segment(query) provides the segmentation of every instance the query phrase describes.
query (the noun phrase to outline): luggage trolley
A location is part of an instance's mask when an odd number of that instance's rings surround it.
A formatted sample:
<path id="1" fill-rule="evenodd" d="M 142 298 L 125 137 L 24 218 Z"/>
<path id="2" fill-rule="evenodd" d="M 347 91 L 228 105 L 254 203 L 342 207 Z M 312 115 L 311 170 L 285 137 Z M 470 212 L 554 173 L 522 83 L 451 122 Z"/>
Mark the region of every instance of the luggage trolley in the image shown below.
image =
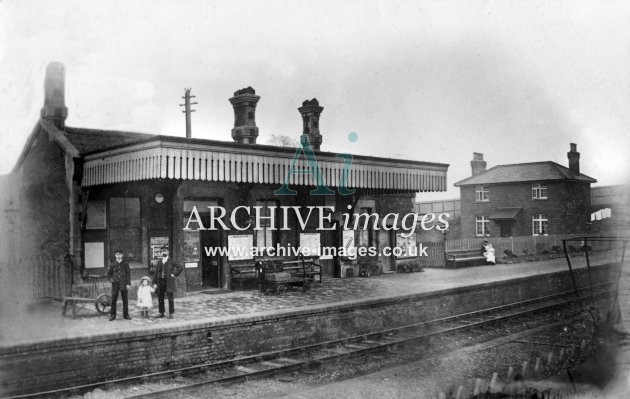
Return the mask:
<path id="1" fill-rule="evenodd" d="M 289 268 L 285 269 L 285 266 L 281 260 L 273 259 L 264 259 L 256 261 L 256 271 L 259 284 L 259 291 L 265 294 L 276 293 L 283 295 L 290 288 L 301 288 L 304 293 L 309 290 L 315 281 L 315 276 L 319 276 L 319 283 L 321 283 L 321 265 L 313 263 L 311 267 L 320 267 L 319 271 L 315 272 L 307 269 L 303 258 L 297 263 L 299 267 Z"/>
<path id="2" fill-rule="evenodd" d="M 88 275 L 87 278 L 90 284 L 89 287 L 89 297 L 73 296 L 63 298 L 64 302 L 62 316 L 65 316 L 68 304 L 72 307 L 72 318 L 76 318 L 76 308 L 78 304 L 85 303 L 94 303 L 95 308 L 99 313 L 103 314 L 108 312 L 111 306 L 111 296 L 108 292 L 108 289 L 105 283 L 107 280 L 107 275 Z"/>

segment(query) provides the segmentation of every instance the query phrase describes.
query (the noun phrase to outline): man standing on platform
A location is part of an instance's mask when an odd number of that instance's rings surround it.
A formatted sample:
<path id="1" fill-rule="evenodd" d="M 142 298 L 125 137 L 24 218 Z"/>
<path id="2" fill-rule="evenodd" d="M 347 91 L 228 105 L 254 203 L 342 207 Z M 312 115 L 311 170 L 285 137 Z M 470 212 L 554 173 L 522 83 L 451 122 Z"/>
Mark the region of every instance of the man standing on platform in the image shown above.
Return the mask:
<path id="1" fill-rule="evenodd" d="M 124 319 L 130 320 L 128 309 L 128 291 L 130 288 L 130 269 L 128 263 L 123 260 L 123 252 L 117 249 L 115 252 L 115 257 L 116 261 L 109 266 L 107 273 L 109 281 L 112 283 L 112 293 L 111 295 L 112 299 L 110 316 L 109 320 L 112 321 L 116 319 L 116 311 L 118 295 L 120 291 L 123 304 L 123 315 Z"/>
<path id="2" fill-rule="evenodd" d="M 172 320 L 174 311 L 174 304 L 173 295 L 176 289 L 175 278 L 177 276 L 181 273 L 183 269 L 172 261 L 169 255 L 170 253 L 168 249 L 163 249 L 162 257 L 157 266 L 155 277 L 157 283 L 155 286 L 158 295 L 159 313 L 158 317 L 163 318 L 165 314 L 164 296 L 167 296 L 169 304 L 169 313 L 168 318 Z"/>

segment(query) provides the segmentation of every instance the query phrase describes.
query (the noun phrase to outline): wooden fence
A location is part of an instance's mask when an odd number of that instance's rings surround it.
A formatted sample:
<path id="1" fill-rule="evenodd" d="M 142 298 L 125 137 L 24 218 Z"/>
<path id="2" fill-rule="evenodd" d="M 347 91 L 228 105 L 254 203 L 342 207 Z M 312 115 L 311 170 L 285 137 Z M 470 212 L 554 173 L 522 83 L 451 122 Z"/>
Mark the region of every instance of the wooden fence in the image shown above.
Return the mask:
<path id="1" fill-rule="evenodd" d="M 563 239 L 574 239 L 567 243 L 567 249 L 572 252 L 580 250 L 584 244 L 580 236 L 520 236 L 516 237 L 495 237 L 450 240 L 439 242 L 423 242 L 422 245 L 427 248 L 426 252 L 428 256 L 422 256 L 419 258 L 422 266 L 429 267 L 445 267 L 445 252 L 456 250 L 481 248 L 483 241 L 487 240 L 494 246 L 496 255 L 500 257 L 508 250 L 518 256 L 529 255 L 535 255 L 557 253 L 563 253 Z M 587 241 L 589 251 L 610 251 L 618 249 L 620 242 L 606 241 Z"/>
<path id="2" fill-rule="evenodd" d="M 426 248 L 426 252 L 427 256 L 420 256 L 419 259 L 421 266 L 428 267 L 445 267 L 445 245 L 444 240 L 440 242 L 422 242 L 421 245 Z"/>
<path id="3" fill-rule="evenodd" d="M 37 256 L 25 256 L 12 261 L 3 261 L 0 266 L 3 281 L 2 288 L 5 293 L 15 297 L 27 300 L 32 300 L 42 298 L 53 298 L 60 299 L 71 292 L 71 265 L 65 260 L 63 256 L 54 257 L 43 255 Z"/>
<path id="4" fill-rule="evenodd" d="M 526 254 L 530 255 L 534 255 L 546 253 L 563 252 L 563 239 L 574 239 L 567 244 L 567 250 L 578 250 L 583 246 L 583 242 L 579 236 L 520 236 L 516 237 L 499 237 L 479 238 L 452 240 L 446 241 L 446 251 L 462 249 L 469 249 L 480 248 L 484 240 L 488 240 L 493 246 L 498 257 L 507 250 L 519 256 Z M 589 250 L 598 251 L 611 250 L 615 244 L 614 242 L 592 241 L 588 241 Z"/>

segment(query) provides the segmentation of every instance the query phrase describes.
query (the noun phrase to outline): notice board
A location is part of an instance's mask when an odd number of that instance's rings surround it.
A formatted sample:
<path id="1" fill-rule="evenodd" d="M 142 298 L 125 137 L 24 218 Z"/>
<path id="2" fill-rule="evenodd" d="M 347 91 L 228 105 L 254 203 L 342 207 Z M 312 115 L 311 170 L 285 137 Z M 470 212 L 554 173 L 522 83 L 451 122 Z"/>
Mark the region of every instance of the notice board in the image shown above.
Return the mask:
<path id="1" fill-rule="evenodd" d="M 169 237 L 150 237 L 151 259 L 156 260 L 162 257 L 163 250 L 169 247 Z"/>
<path id="2" fill-rule="evenodd" d="M 85 242 L 85 268 L 101 268 L 105 267 L 104 262 L 104 242 Z"/>
<path id="3" fill-rule="evenodd" d="M 306 256 L 319 256 L 321 237 L 320 233 L 300 233 L 300 252 Z"/>
<path id="4" fill-rule="evenodd" d="M 416 257 L 417 253 L 416 246 L 417 246 L 416 239 L 416 233 L 411 233 L 408 237 L 404 237 L 401 233 L 396 235 L 396 246 L 402 250 L 400 255 L 396 257 L 401 258 Z"/>
<path id="5" fill-rule="evenodd" d="M 228 260 L 232 261 L 237 260 L 242 260 L 253 259 L 253 235 L 228 235 L 228 248 L 229 252 L 228 256 Z"/>
<path id="6" fill-rule="evenodd" d="M 184 244 L 183 248 L 184 256 L 184 262 L 198 262 L 200 259 L 200 233 L 197 231 L 184 231 Z"/>

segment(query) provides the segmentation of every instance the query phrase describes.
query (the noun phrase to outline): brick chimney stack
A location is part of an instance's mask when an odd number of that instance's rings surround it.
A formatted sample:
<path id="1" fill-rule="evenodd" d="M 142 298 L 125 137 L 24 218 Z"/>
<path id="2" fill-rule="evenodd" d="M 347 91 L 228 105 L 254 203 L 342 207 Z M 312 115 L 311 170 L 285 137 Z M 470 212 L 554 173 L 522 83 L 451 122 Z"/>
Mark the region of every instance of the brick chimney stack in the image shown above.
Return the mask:
<path id="1" fill-rule="evenodd" d="M 255 118 L 255 110 L 260 97 L 255 94 L 255 90 L 251 86 L 234 92 L 234 97 L 228 99 L 234 108 L 235 120 L 234 127 L 231 131 L 234 142 L 245 144 L 255 144 L 260 130 L 256 127 Z"/>
<path id="2" fill-rule="evenodd" d="M 53 61 L 47 65 L 44 87 L 44 105 L 41 111 L 41 118 L 52 121 L 57 128 L 64 129 L 66 120 L 68 113 L 65 103 L 65 67 L 61 62 Z"/>
<path id="3" fill-rule="evenodd" d="M 579 161 L 580 159 L 580 154 L 577 150 L 577 145 L 574 143 L 570 143 L 570 150 L 567 154 L 569 163 L 569 170 L 576 175 L 580 173 Z"/>
<path id="4" fill-rule="evenodd" d="M 308 136 L 310 144 L 314 150 L 319 151 L 322 141 L 322 137 L 319 130 L 319 117 L 324 108 L 320 106 L 317 99 L 313 98 L 311 101 L 307 100 L 303 102 L 302 107 L 298 108 L 303 120 L 303 135 Z"/>
<path id="5" fill-rule="evenodd" d="M 473 160 L 470 162 L 472 171 L 472 176 L 476 176 L 486 171 L 487 162 L 483 160 L 483 154 L 474 152 L 473 155 Z"/>

